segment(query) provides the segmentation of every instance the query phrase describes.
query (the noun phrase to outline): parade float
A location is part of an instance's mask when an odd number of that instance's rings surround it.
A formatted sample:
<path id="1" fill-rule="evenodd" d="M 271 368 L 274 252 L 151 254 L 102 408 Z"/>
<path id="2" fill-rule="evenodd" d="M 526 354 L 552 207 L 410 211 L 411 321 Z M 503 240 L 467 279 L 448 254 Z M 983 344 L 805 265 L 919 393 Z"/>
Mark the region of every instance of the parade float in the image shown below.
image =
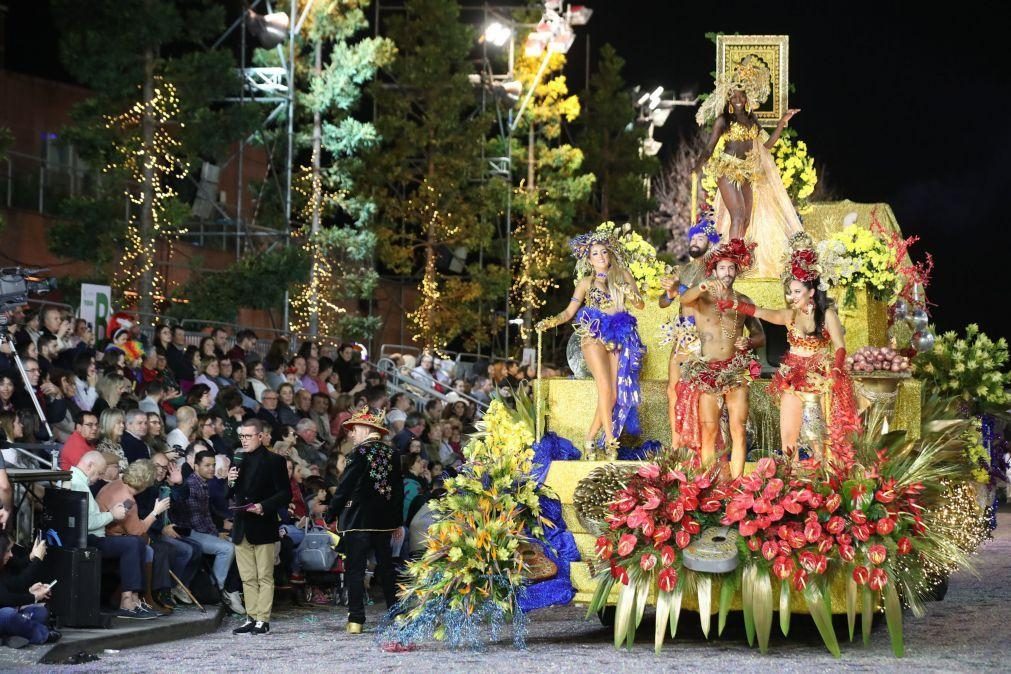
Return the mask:
<path id="1" fill-rule="evenodd" d="M 732 477 L 722 461 L 702 466 L 696 451 L 672 444 L 667 395 L 671 346 L 668 326 L 679 300 L 660 308 L 661 279 L 672 272 L 629 226 L 604 223 L 588 241 L 609 240 L 637 286 L 627 294 L 644 308 L 630 308 L 645 348 L 638 376 L 636 436 L 620 436 L 618 460 L 599 460 L 602 452 L 587 453 L 586 429 L 597 410 L 597 389 L 576 348 L 569 351 L 572 377 L 539 379 L 531 392 L 492 404 L 479 437 L 469 442 L 461 475 L 448 480 L 423 559 L 410 563 L 403 602 L 383 631 L 384 638 L 404 644 L 442 638 L 454 646 L 476 646 L 508 624 L 520 644 L 527 613 L 543 606 L 576 603 L 614 629 L 614 645 L 632 648 L 648 606 L 655 615 L 653 641 L 658 653 L 687 610 L 697 615 L 706 638 L 721 634 L 731 613 L 741 612 L 748 642 L 766 652 L 774 622 L 787 637 L 794 613 L 810 615 L 830 653 L 842 654 L 832 615 L 845 614 L 849 640 L 869 640 L 876 613 L 884 615 L 895 656 L 903 655 L 902 614 L 921 615 L 952 572 L 971 568 L 971 556 L 989 533 L 993 483 L 1006 477 L 1003 453 L 987 406 L 1007 404 L 1007 343 L 988 339 L 971 325 L 964 338 L 932 332 L 927 295 L 931 263 L 928 254 L 916 262 L 888 204 L 804 203 L 803 218 L 770 239 L 776 223 L 753 223 L 747 234 L 765 253 L 751 274 L 739 277 L 733 289 L 759 307 L 784 308 L 784 276 L 770 271 L 770 247 L 783 264 L 800 227 L 814 247 L 806 253 L 831 295 L 845 335 L 845 370 L 859 404 L 860 422 L 842 439 L 822 422 L 817 451 L 788 458 L 780 442 L 780 413 L 769 380 L 782 354 L 763 340 L 747 379 L 747 461 L 742 475 Z M 741 38 L 724 45 L 731 68 L 749 43 L 774 63 L 784 43 Z M 773 93 L 772 120 L 786 110 L 783 75 Z M 717 202 L 714 217 L 725 240 L 731 221 Z M 797 172 L 807 166 L 776 154 L 777 169 Z M 828 419 L 828 404 L 804 412 Z"/>

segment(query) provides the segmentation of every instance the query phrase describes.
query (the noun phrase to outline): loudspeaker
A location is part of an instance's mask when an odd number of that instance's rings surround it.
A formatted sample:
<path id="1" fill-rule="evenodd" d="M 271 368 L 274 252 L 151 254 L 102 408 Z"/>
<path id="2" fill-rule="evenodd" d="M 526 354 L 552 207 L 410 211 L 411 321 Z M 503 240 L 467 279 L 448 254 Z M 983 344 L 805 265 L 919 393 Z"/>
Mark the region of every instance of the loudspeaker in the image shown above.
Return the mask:
<path id="1" fill-rule="evenodd" d="M 59 626 L 83 628 L 90 627 L 108 627 L 108 620 L 103 617 L 100 611 L 101 571 L 101 554 L 98 549 L 85 547 L 74 549 L 51 547 L 45 558 L 46 578 L 60 581 L 52 590 L 52 597 L 49 603 L 49 609 Z"/>
<path id="2" fill-rule="evenodd" d="M 88 494 L 67 489 L 46 487 L 43 501 L 42 530 L 52 529 L 57 533 L 63 548 L 87 548 L 88 520 Z"/>

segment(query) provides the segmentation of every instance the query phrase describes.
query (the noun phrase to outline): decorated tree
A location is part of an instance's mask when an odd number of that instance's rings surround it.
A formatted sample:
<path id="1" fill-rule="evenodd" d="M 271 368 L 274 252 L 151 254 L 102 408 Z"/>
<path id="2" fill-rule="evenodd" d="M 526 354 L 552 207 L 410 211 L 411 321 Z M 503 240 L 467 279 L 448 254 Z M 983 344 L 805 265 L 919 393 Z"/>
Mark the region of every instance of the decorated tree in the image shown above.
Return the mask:
<path id="1" fill-rule="evenodd" d="M 377 319 L 348 314 L 346 303 L 371 296 L 378 279 L 372 263 L 376 236 L 368 228 L 375 205 L 360 197 L 353 176 L 359 166 L 361 153 L 379 143 L 375 126 L 356 117 L 365 83 L 373 79 L 378 69 L 392 62 L 396 49 L 389 39 L 360 36 L 369 25 L 364 12 L 369 0 L 332 0 L 314 3 L 296 43 L 296 83 L 302 93 L 297 98 L 297 108 L 311 116 L 311 134 L 299 133 L 296 137 L 300 149 L 309 151 L 309 161 L 296 178 L 301 200 L 298 216 L 302 223 L 302 244 L 310 263 L 308 281 L 297 286 L 290 301 L 293 311 L 292 330 L 315 336 L 320 334 L 360 340 L 371 335 L 379 325 Z"/>
<path id="2" fill-rule="evenodd" d="M 563 141 L 563 125 L 574 121 L 581 114 L 578 96 L 569 94 L 565 76 L 561 74 L 566 61 L 566 54 L 547 48 L 542 56 L 517 55 L 514 74 L 526 93 L 533 87 L 533 94 L 517 123 L 508 151 L 512 158 L 514 179 L 512 209 L 516 222 L 512 236 L 514 265 L 511 299 L 518 312 L 525 316 L 524 336 L 529 341 L 534 312 L 545 305 L 548 293 L 557 287 L 553 279 L 568 276 L 571 269 L 566 255 L 566 242 L 579 228 L 576 223 L 578 209 L 590 195 L 595 179 L 593 174 L 583 171 L 583 150 Z"/>
<path id="3" fill-rule="evenodd" d="M 624 62 L 611 45 L 606 44 L 600 49 L 597 71 L 590 79 L 589 92 L 585 100 L 585 112 L 579 120 L 579 145 L 585 155 L 583 167 L 594 175 L 596 179 L 590 199 L 580 211 L 591 224 L 612 220 L 618 222 L 635 221 L 649 210 L 651 203 L 646 191 L 646 182 L 659 166 L 656 158 L 642 155 L 641 144 L 645 134 L 643 128 L 635 126 L 636 111 L 621 74 Z"/>
<path id="4" fill-rule="evenodd" d="M 461 23 L 457 3 L 450 0 L 407 0 L 403 12 L 391 18 L 386 32 L 398 46 L 398 57 L 389 70 L 390 81 L 374 86 L 378 126 L 384 142 L 369 158 L 365 174 L 377 205 L 376 230 L 380 239 L 379 258 L 386 267 L 399 275 L 421 276 L 419 305 L 408 316 L 416 342 L 437 349 L 462 336 L 471 347 L 489 342 L 488 312 L 481 311 L 485 288 L 503 274 L 495 265 L 464 265 L 489 243 L 493 231 L 485 212 L 487 200 L 481 182 L 484 172 L 482 149 L 491 119 L 479 113 L 475 90 L 467 78 L 474 69 L 469 57 L 477 38 L 472 28 Z M 459 272 L 451 273 L 449 262 L 455 259 Z"/>
<path id="5" fill-rule="evenodd" d="M 60 0 L 53 3 L 53 13 L 61 34 L 60 51 L 65 68 L 81 83 L 90 87 L 95 94 L 75 107 L 72 126 L 64 135 L 87 162 L 102 167 L 107 177 L 103 192 L 91 204 L 106 209 L 125 195 L 131 206 L 126 228 L 105 226 L 97 240 L 81 221 L 54 230 L 54 244 L 77 257 L 92 259 L 96 241 L 110 246 L 112 250 L 98 256 L 118 261 L 115 284 L 120 292 L 136 292 L 140 310 L 151 313 L 155 293 L 167 291 L 154 263 L 160 245 L 183 233 L 188 209 L 179 196 L 178 188 L 198 159 L 211 159 L 224 153 L 229 139 L 236 138 L 245 125 L 243 114 L 235 109 L 211 104 L 240 88 L 230 53 L 206 47 L 224 28 L 222 7 L 208 0 L 131 0 L 82 3 Z M 89 212 L 89 204 L 65 204 L 60 212 L 72 218 Z"/>

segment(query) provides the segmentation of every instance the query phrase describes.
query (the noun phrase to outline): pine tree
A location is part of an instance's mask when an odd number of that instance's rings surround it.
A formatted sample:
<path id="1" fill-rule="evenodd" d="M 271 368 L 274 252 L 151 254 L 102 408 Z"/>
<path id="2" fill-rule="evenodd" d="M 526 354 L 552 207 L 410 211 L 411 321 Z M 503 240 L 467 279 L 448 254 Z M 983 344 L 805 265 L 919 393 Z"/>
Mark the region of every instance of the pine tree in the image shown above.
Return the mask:
<path id="1" fill-rule="evenodd" d="M 471 347 L 488 342 L 487 319 L 480 310 L 486 286 L 502 274 L 492 267 L 478 270 L 472 264 L 465 276 L 446 273 L 444 261 L 459 250 L 475 253 L 489 242 L 493 230 L 483 212 L 489 200 L 484 196 L 482 150 L 490 120 L 479 112 L 474 88 L 467 79 L 473 68 L 469 56 L 477 38 L 472 27 L 460 23 L 459 8 L 455 0 L 406 0 L 403 13 L 391 18 L 386 32 L 398 46 L 398 57 L 389 70 L 390 81 L 374 85 L 377 114 L 376 123 L 383 138 L 383 145 L 369 157 L 366 175 L 378 208 L 377 227 L 380 260 L 398 275 L 422 275 L 420 305 L 408 315 L 418 343 L 438 349 L 459 338 Z"/>
<path id="2" fill-rule="evenodd" d="M 211 103 L 239 89 L 230 53 L 207 49 L 208 42 L 225 28 L 222 7 L 210 0 L 97 0 L 83 4 L 74 0 L 53 0 L 53 13 L 61 35 L 60 49 L 63 63 L 76 80 L 92 89 L 95 95 L 74 108 L 74 124 L 64 135 L 92 165 L 105 167 L 107 190 L 89 203 L 65 204 L 64 213 L 83 213 L 91 206 L 101 210 L 126 194 L 133 206 L 125 231 L 111 226 L 102 240 L 118 249 L 117 288 L 137 292 L 140 311 L 151 314 L 155 292 L 163 292 L 154 266 L 159 243 L 179 234 L 188 210 L 175 191 L 198 158 L 211 159 L 224 153 L 228 141 L 238 136 L 245 124 L 242 114 L 230 107 L 212 107 Z M 94 232 L 79 223 L 55 229 L 57 246 L 73 249 L 80 258 L 92 254 Z"/>
<path id="3" fill-rule="evenodd" d="M 379 138 L 373 125 L 356 118 L 365 84 L 374 78 L 378 70 L 392 61 L 396 50 L 390 39 L 360 36 L 369 25 L 364 12 L 370 0 L 323 0 L 315 2 L 296 45 L 296 82 L 302 92 L 297 98 L 297 107 L 307 113 L 298 119 L 308 121 L 312 133 L 297 133 L 299 149 L 309 149 L 309 163 L 297 176 L 303 190 L 300 219 L 309 225 L 303 228 L 304 246 L 311 263 L 309 281 L 297 287 L 292 299 L 294 313 L 293 330 L 315 335 L 339 336 L 343 340 L 367 339 L 378 327 L 378 318 L 359 316 L 346 310 L 349 303 L 371 296 L 378 280 L 373 261 L 376 237 L 369 227 L 375 205 L 362 197 L 353 177 L 360 167 L 360 154 L 377 145 Z"/>
<path id="4" fill-rule="evenodd" d="M 596 178 L 592 197 L 583 210 L 590 224 L 611 220 L 618 222 L 635 221 L 648 211 L 651 204 L 646 192 L 645 182 L 658 168 L 656 158 L 641 156 L 641 142 L 645 136 L 644 129 L 635 125 L 636 111 L 621 74 L 624 62 L 610 44 L 605 44 L 600 51 L 597 71 L 590 80 L 585 113 L 580 121 L 579 145 L 586 155 L 583 168 L 591 172 Z"/>

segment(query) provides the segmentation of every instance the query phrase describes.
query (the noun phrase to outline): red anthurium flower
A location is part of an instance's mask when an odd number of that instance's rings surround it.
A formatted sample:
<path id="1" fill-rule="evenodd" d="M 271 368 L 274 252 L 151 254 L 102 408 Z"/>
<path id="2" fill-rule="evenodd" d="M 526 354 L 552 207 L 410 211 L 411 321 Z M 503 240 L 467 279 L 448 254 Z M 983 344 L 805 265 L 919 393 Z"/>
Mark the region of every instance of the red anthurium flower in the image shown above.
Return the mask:
<path id="1" fill-rule="evenodd" d="M 907 537 L 901 537 L 897 543 L 897 550 L 900 555 L 909 554 L 912 550 L 912 545 L 911 540 Z"/>
<path id="2" fill-rule="evenodd" d="M 678 578 L 677 571 L 673 568 L 665 568 L 660 572 L 657 583 L 660 590 L 666 592 L 670 592 L 674 590 L 677 584 Z"/>
<path id="3" fill-rule="evenodd" d="M 655 567 L 657 563 L 657 559 L 655 555 L 651 553 L 648 553 L 643 555 L 640 559 L 639 563 L 641 568 L 645 571 L 651 571 Z"/>
<path id="4" fill-rule="evenodd" d="M 632 534 L 625 534 L 620 537 L 617 548 L 619 556 L 624 557 L 628 556 L 634 549 L 638 542 L 636 536 Z"/>
<path id="5" fill-rule="evenodd" d="M 923 534 L 926 530 L 926 528 L 922 517 L 918 515 L 914 515 L 914 521 L 912 527 L 914 533 L 918 535 Z"/>
<path id="6" fill-rule="evenodd" d="M 601 536 L 597 539 L 595 547 L 598 557 L 602 560 L 606 560 L 610 559 L 613 553 L 613 543 L 605 536 Z"/>
<path id="7" fill-rule="evenodd" d="M 825 523 L 825 530 L 834 535 L 842 533 L 845 529 L 845 520 L 839 516 L 833 516 Z"/>
<path id="8" fill-rule="evenodd" d="M 711 484 L 711 479 L 707 475 L 703 474 L 696 477 L 694 481 L 694 486 L 700 490 L 708 488 Z"/>
<path id="9" fill-rule="evenodd" d="M 622 584 L 627 585 L 629 581 L 629 576 L 627 570 L 623 567 L 615 565 L 612 561 L 611 566 L 611 574 L 614 579 L 620 581 Z"/>
<path id="10" fill-rule="evenodd" d="M 860 524 L 852 527 L 851 531 L 854 538 L 862 542 L 866 542 L 869 539 L 871 532 L 870 526 L 866 524 Z"/>
<path id="11" fill-rule="evenodd" d="M 685 496 L 683 499 L 683 503 L 685 511 L 689 512 L 697 510 L 699 507 L 699 502 L 697 496 Z"/>
<path id="12" fill-rule="evenodd" d="M 806 588 L 808 576 L 807 572 L 803 569 L 799 567 L 794 574 L 793 579 L 793 589 L 798 592 L 803 592 Z"/>
<path id="13" fill-rule="evenodd" d="M 789 542 L 784 540 L 780 540 L 778 544 L 779 549 L 781 555 L 786 555 L 788 556 L 792 554 L 793 549 Z"/>
<path id="14" fill-rule="evenodd" d="M 850 519 L 853 523 L 858 525 L 866 523 L 867 518 L 862 510 L 854 510 L 849 515 Z"/>
<path id="15" fill-rule="evenodd" d="M 637 474 L 642 477 L 648 479 L 654 479 L 660 476 L 660 468 L 656 464 L 648 463 L 639 467 Z"/>
<path id="16" fill-rule="evenodd" d="M 886 536 L 892 533 L 895 528 L 895 522 L 893 519 L 885 517 L 877 521 L 876 528 L 877 533 L 882 536 Z"/>
<path id="17" fill-rule="evenodd" d="M 676 552 L 671 546 L 665 545 L 661 550 L 661 561 L 664 567 L 670 567 L 676 559 Z"/>
<path id="18" fill-rule="evenodd" d="M 655 524 L 651 518 L 647 518 L 647 519 L 642 526 L 641 529 L 645 537 L 650 538 L 654 535 L 655 529 Z"/>
<path id="19" fill-rule="evenodd" d="M 655 530 L 652 536 L 655 546 L 658 546 L 671 538 L 672 531 L 669 525 L 659 525 Z"/>
<path id="20" fill-rule="evenodd" d="M 853 539 L 851 535 L 847 533 L 843 533 L 836 536 L 836 539 L 839 545 L 850 545 Z"/>
<path id="21" fill-rule="evenodd" d="M 851 562 L 855 559 L 856 549 L 851 545 L 839 545 L 839 554 L 840 558 L 847 562 Z"/>
<path id="22" fill-rule="evenodd" d="M 765 479 L 771 478 L 775 476 L 776 468 L 774 460 L 770 457 L 764 457 L 758 461 L 753 474 Z"/>
<path id="23" fill-rule="evenodd" d="M 686 516 L 681 522 L 683 529 L 692 535 L 698 535 L 701 531 L 701 525 L 693 519 Z"/>
<path id="24" fill-rule="evenodd" d="M 738 522 L 744 518 L 747 513 L 746 509 L 738 506 L 732 502 L 727 505 L 727 507 L 724 519 L 728 524 Z"/>
<path id="25" fill-rule="evenodd" d="M 631 528 L 635 529 L 642 526 L 648 518 L 648 514 L 640 508 L 637 508 L 630 513 L 629 513 L 626 519 L 627 525 Z"/>
<path id="26" fill-rule="evenodd" d="M 813 493 L 806 489 L 800 489 L 792 492 L 791 495 L 793 499 L 799 503 L 804 503 L 808 502 L 812 494 Z"/>
<path id="27" fill-rule="evenodd" d="M 752 507 L 753 512 L 757 514 L 764 514 L 768 513 L 771 509 L 771 504 L 767 498 L 762 497 L 762 498 L 757 499 Z"/>
<path id="28" fill-rule="evenodd" d="M 763 491 L 763 496 L 767 499 L 773 499 L 780 494 L 784 487 L 784 482 L 778 478 L 772 478 L 767 483 Z"/>
<path id="29" fill-rule="evenodd" d="M 762 477 L 753 472 L 753 473 L 745 477 L 740 477 L 740 488 L 747 492 L 757 492 L 762 489 L 763 485 Z"/>
<path id="30" fill-rule="evenodd" d="M 760 530 L 764 530 L 768 528 L 771 524 L 770 518 L 766 515 L 761 515 L 756 518 L 756 523 Z"/>
<path id="31" fill-rule="evenodd" d="M 868 557 L 873 564 L 878 565 L 882 564 L 885 560 L 887 555 L 887 551 L 883 544 L 874 544 L 869 547 L 867 551 Z"/>
<path id="32" fill-rule="evenodd" d="M 831 536 L 826 536 L 821 539 L 818 543 L 818 549 L 822 554 L 826 554 L 831 551 L 834 545 L 833 541 Z"/>
<path id="33" fill-rule="evenodd" d="M 892 503 L 897 497 L 895 489 L 895 479 L 890 479 L 883 482 L 880 489 L 875 494 L 875 499 L 884 504 Z"/>
<path id="34" fill-rule="evenodd" d="M 766 560 L 771 561 L 779 554 L 779 546 L 774 541 L 765 541 L 762 545 L 762 554 Z"/>
<path id="35" fill-rule="evenodd" d="M 807 540 L 803 532 L 798 530 L 791 532 L 790 545 L 795 549 L 801 549 L 807 546 Z"/>
<path id="36" fill-rule="evenodd" d="M 804 569 L 810 573 L 815 571 L 817 564 L 817 555 L 807 550 L 799 552 L 798 558 L 801 565 Z"/>
<path id="37" fill-rule="evenodd" d="M 868 583 L 869 588 L 874 591 L 880 591 L 887 585 L 888 579 L 888 575 L 883 569 L 875 568 L 870 571 L 870 577 Z"/>
<path id="38" fill-rule="evenodd" d="M 680 500 L 673 502 L 673 507 L 667 508 L 665 510 L 670 520 L 675 523 L 681 521 L 684 516 L 684 507 L 682 502 Z"/>
<path id="39" fill-rule="evenodd" d="M 801 513 L 805 507 L 795 497 L 789 496 L 791 497 L 786 497 L 781 501 L 783 509 L 788 513 L 796 515 Z"/>
<path id="40" fill-rule="evenodd" d="M 780 520 L 784 517 L 785 513 L 784 507 L 778 504 L 774 504 L 772 508 L 768 514 L 770 521 L 775 522 Z"/>
<path id="41" fill-rule="evenodd" d="M 793 559 L 789 556 L 778 556 L 771 567 L 775 576 L 782 581 L 790 577 L 794 569 L 794 564 Z"/>
<path id="42" fill-rule="evenodd" d="M 634 509 L 637 504 L 637 500 L 626 490 L 622 490 L 619 494 L 613 505 L 617 508 L 619 512 L 626 513 Z"/>
<path id="43" fill-rule="evenodd" d="M 870 572 L 867 567 L 860 565 L 853 568 L 853 580 L 859 585 L 866 585 L 870 576 Z"/>
<path id="44" fill-rule="evenodd" d="M 675 535 L 675 541 L 678 547 L 682 549 L 686 548 L 690 544 L 691 540 L 691 535 L 685 530 L 683 529 L 678 531 Z"/>
<path id="45" fill-rule="evenodd" d="M 832 495 L 828 497 L 825 501 L 825 507 L 830 513 L 834 513 L 841 505 L 841 495 L 837 493 L 833 493 Z"/>
<path id="46" fill-rule="evenodd" d="M 760 547 L 761 543 L 760 539 L 754 536 L 747 539 L 747 544 L 749 548 L 752 552 L 758 551 Z"/>
<path id="47" fill-rule="evenodd" d="M 663 503 L 664 497 L 663 492 L 655 487 L 649 486 L 643 489 L 643 494 L 645 501 L 641 507 L 645 510 L 655 510 Z"/>
<path id="48" fill-rule="evenodd" d="M 808 542 L 813 543 L 819 540 L 822 534 L 822 528 L 820 524 L 817 520 L 809 520 L 805 523 L 804 534 Z"/>
<path id="49" fill-rule="evenodd" d="M 605 520 L 609 525 L 611 529 L 616 529 L 620 527 L 625 525 L 626 521 L 626 517 L 624 515 L 620 515 L 613 513 L 609 513 L 605 518 Z"/>
<path id="50" fill-rule="evenodd" d="M 827 571 L 828 563 L 828 559 L 826 555 L 822 554 L 816 556 L 815 572 L 819 574 L 823 574 Z"/>
<path id="51" fill-rule="evenodd" d="M 684 473 L 680 471 L 670 471 L 673 476 L 674 480 L 684 483 L 688 481 Z"/>
<path id="52" fill-rule="evenodd" d="M 824 500 L 822 496 L 818 494 L 812 494 L 808 500 L 808 504 L 810 508 L 815 509 L 819 508 L 822 504 Z"/>
<path id="53" fill-rule="evenodd" d="M 740 522 L 739 527 L 739 534 L 746 537 L 756 534 L 758 530 L 758 524 L 753 520 L 749 520 L 745 519 Z"/>
<path id="54" fill-rule="evenodd" d="M 754 495 L 746 492 L 742 492 L 734 496 L 732 500 L 732 505 L 745 509 L 750 509 L 753 505 L 755 500 Z"/>
<path id="55" fill-rule="evenodd" d="M 715 512 L 721 509 L 721 500 L 714 498 L 710 498 L 703 501 L 700 505 L 700 510 L 704 512 L 709 513 Z"/>

